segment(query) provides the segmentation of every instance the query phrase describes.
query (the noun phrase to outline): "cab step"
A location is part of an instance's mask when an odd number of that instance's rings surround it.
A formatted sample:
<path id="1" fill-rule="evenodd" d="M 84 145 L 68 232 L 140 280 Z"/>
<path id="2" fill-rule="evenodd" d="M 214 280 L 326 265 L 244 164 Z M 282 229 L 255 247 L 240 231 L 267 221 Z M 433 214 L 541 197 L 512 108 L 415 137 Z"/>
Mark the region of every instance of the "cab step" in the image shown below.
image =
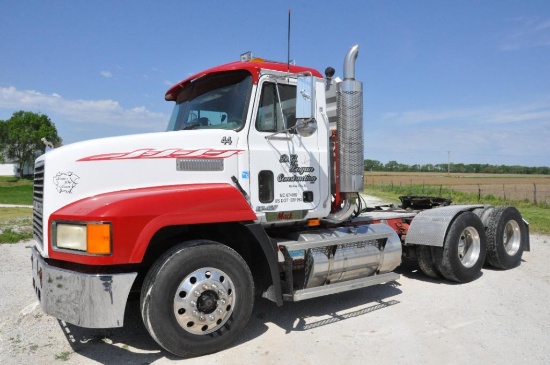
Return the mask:
<path id="1" fill-rule="evenodd" d="M 388 282 L 398 280 L 400 275 L 391 271 L 390 273 L 381 274 L 347 281 L 330 284 L 312 288 L 297 290 L 290 294 L 283 294 L 283 300 L 295 302 L 342 292 L 350 290 L 358 289 Z"/>

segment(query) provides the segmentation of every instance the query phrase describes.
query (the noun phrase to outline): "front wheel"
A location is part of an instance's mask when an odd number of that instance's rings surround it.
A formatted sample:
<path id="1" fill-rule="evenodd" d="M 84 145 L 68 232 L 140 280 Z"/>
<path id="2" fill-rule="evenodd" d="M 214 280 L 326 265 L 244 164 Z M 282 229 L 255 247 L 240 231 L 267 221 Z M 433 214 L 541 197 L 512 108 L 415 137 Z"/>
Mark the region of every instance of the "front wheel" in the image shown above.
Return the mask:
<path id="1" fill-rule="evenodd" d="M 483 224 L 478 216 L 471 212 L 464 212 L 457 217 L 451 224 L 444 242 L 444 247 L 438 247 L 433 249 L 434 261 L 438 270 L 446 279 L 458 282 L 468 282 L 474 280 L 478 275 L 484 262 L 486 253 L 486 241 L 485 230 Z"/>
<path id="2" fill-rule="evenodd" d="M 204 355 L 222 350 L 230 344 L 242 331 L 246 325 L 252 312 L 254 287 L 251 272 L 243 258 L 231 248 L 212 241 L 191 241 L 175 247 L 158 259 L 145 278 L 141 294 L 141 313 L 146 328 L 158 344 L 173 354 L 184 357 Z"/>

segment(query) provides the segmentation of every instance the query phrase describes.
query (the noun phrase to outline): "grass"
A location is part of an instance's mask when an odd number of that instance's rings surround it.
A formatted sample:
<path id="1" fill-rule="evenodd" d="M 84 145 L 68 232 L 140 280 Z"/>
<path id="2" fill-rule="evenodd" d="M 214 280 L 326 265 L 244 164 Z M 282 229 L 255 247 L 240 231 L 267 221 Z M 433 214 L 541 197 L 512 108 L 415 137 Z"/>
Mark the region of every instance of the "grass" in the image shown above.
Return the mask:
<path id="1" fill-rule="evenodd" d="M 33 193 L 33 180 L 29 178 L 22 179 L 11 177 L 0 177 L 0 204 L 32 205 Z"/>
<path id="2" fill-rule="evenodd" d="M 6 208 L 0 207 L 0 244 L 7 243 L 15 243 L 32 238 L 32 208 Z"/>
<path id="3" fill-rule="evenodd" d="M 399 196 L 406 195 L 440 196 L 446 198 L 451 198 L 454 204 L 487 204 L 496 206 L 501 205 L 514 206 L 520 211 L 524 219 L 530 223 L 530 233 L 550 234 L 550 204 L 542 203 L 535 205 L 527 200 L 505 200 L 501 197 L 496 197 L 489 194 L 479 198 L 478 194 L 461 192 L 446 188 L 433 187 L 429 189 L 422 185 L 408 185 L 404 187 L 388 184 L 376 184 L 367 186 L 364 192 L 369 195 L 375 196 L 390 201 L 399 202 Z"/>

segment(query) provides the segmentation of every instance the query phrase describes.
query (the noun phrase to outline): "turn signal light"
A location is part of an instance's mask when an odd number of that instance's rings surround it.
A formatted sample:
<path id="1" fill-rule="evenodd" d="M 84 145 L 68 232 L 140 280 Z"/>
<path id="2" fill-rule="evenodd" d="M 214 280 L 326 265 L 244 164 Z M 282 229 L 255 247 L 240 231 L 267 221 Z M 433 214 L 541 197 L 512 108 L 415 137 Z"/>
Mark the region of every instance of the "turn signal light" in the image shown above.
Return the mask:
<path id="1" fill-rule="evenodd" d="M 102 255 L 111 254 L 110 224 L 87 224 L 87 252 L 91 254 Z"/>

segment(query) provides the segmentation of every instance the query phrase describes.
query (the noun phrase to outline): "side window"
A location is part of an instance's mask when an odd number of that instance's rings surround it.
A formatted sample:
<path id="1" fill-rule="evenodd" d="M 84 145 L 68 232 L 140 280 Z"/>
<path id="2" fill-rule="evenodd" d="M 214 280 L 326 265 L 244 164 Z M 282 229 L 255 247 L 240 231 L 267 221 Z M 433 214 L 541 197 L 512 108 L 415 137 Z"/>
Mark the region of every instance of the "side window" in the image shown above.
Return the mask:
<path id="1" fill-rule="evenodd" d="M 279 132 L 295 126 L 296 120 L 296 87 L 292 85 L 279 84 L 265 82 L 262 87 L 260 102 L 255 124 L 258 131 L 265 132 Z M 297 133 L 293 128 L 287 132 L 293 133 Z"/>

